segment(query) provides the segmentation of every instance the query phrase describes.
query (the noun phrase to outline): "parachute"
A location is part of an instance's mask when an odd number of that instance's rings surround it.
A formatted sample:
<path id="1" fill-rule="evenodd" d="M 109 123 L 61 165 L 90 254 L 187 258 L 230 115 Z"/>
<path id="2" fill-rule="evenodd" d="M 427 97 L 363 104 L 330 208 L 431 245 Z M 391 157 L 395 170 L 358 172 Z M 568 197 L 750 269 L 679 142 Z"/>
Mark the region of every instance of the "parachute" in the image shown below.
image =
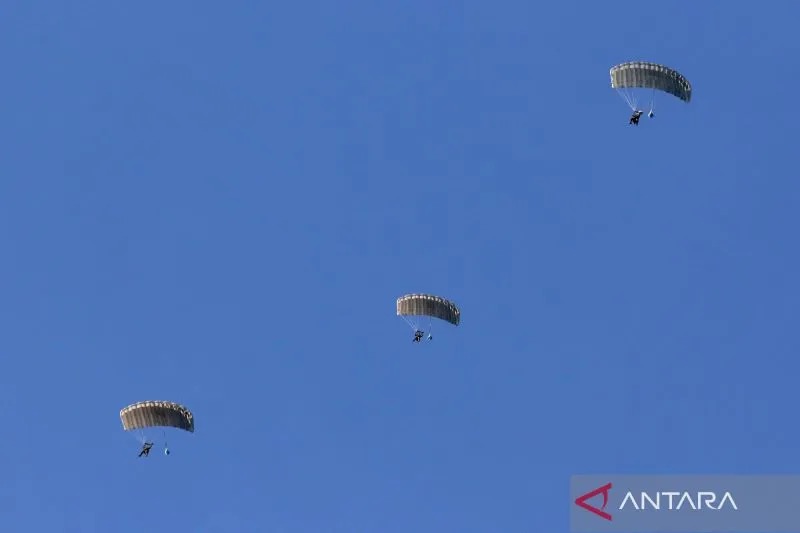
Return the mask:
<path id="1" fill-rule="evenodd" d="M 424 316 L 429 318 L 428 340 L 432 339 L 432 334 L 433 318 L 445 321 L 457 327 L 460 322 L 460 310 L 455 304 L 441 297 L 427 294 L 408 294 L 397 299 L 396 305 L 397 315 L 403 318 L 407 323 L 415 332 L 415 336 L 420 336 L 422 332 L 416 318 Z"/>
<path id="2" fill-rule="evenodd" d="M 687 103 L 691 101 L 692 89 L 690 82 L 679 72 L 667 66 L 649 62 L 636 61 L 623 63 L 610 68 L 611 87 L 616 90 L 634 112 L 638 110 L 637 105 L 641 89 L 650 89 L 650 110 L 648 114 L 652 119 L 654 108 L 656 91 L 664 92 L 674 96 Z"/>
<path id="3" fill-rule="evenodd" d="M 166 428 L 173 428 L 192 433 L 194 432 L 194 417 L 190 410 L 177 403 L 165 401 L 144 401 L 127 406 L 120 411 L 120 418 L 125 431 L 136 431 L 141 444 L 151 440 L 146 436 L 145 431 L 150 431 L 154 428 L 162 428 L 162 433 L 164 437 L 164 449 L 165 455 L 169 455 L 169 450 L 166 441 Z"/>

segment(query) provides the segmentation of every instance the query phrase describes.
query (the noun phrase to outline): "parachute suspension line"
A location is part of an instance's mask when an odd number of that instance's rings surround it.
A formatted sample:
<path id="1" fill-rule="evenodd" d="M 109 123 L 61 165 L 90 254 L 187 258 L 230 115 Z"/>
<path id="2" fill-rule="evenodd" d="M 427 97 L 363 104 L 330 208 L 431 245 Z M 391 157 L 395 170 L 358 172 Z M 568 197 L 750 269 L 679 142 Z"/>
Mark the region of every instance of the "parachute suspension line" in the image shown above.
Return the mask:
<path id="1" fill-rule="evenodd" d="M 410 320 L 404 315 L 401 315 L 401 316 L 406 323 L 413 329 L 411 330 L 417 331 L 418 329 L 417 325 Z"/>
<path id="2" fill-rule="evenodd" d="M 636 99 L 633 94 L 628 91 L 624 89 L 620 89 L 616 91 L 620 96 L 626 103 L 630 107 L 632 111 L 637 111 L 637 105 Z"/>
<path id="3" fill-rule="evenodd" d="M 623 90 L 617 90 L 617 94 L 624 100 L 626 104 L 630 107 L 630 103 L 627 97 L 624 93 Z"/>
<path id="4" fill-rule="evenodd" d="M 656 93 L 656 89 L 654 88 L 652 92 L 651 98 L 650 101 L 650 106 L 649 113 L 653 113 L 654 109 L 655 99 Z"/>

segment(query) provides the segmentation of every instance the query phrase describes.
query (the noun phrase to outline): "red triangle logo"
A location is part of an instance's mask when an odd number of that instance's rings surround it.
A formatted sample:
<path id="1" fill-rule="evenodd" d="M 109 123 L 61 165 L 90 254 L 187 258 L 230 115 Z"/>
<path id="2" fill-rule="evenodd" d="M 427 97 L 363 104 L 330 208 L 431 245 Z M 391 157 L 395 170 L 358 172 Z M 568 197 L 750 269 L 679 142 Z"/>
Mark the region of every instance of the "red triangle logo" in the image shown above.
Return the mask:
<path id="1" fill-rule="evenodd" d="M 604 511 L 608 503 L 609 497 L 609 492 L 612 487 L 612 483 L 609 483 L 582 495 L 575 500 L 575 504 L 584 509 L 595 514 L 608 521 L 612 521 L 612 515 Z M 599 508 L 585 502 L 601 494 L 603 495 L 603 505 Z"/>

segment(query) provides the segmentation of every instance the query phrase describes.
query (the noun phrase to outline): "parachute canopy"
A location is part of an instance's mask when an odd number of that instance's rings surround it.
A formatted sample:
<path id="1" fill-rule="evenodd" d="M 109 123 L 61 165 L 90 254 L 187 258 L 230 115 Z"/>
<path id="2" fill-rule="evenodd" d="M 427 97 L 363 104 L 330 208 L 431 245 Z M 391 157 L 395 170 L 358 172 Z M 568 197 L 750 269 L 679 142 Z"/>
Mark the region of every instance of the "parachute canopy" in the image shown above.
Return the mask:
<path id="1" fill-rule="evenodd" d="M 441 297 L 427 294 L 408 294 L 397 299 L 396 307 L 398 316 L 426 316 L 440 319 L 457 326 L 460 322 L 460 310 L 455 304 Z"/>
<path id="2" fill-rule="evenodd" d="M 154 427 L 172 427 L 194 433 L 194 418 L 192 413 L 185 407 L 177 403 L 165 401 L 145 401 L 130 405 L 120 411 L 120 418 L 125 431 Z"/>
<path id="3" fill-rule="evenodd" d="M 623 63 L 610 68 L 611 87 L 618 91 L 632 109 L 636 111 L 636 99 L 630 90 L 639 89 L 650 89 L 654 92 L 658 90 L 672 95 L 687 103 L 691 101 L 692 87 L 688 80 L 677 71 L 669 67 L 651 62 L 636 61 Z"/>

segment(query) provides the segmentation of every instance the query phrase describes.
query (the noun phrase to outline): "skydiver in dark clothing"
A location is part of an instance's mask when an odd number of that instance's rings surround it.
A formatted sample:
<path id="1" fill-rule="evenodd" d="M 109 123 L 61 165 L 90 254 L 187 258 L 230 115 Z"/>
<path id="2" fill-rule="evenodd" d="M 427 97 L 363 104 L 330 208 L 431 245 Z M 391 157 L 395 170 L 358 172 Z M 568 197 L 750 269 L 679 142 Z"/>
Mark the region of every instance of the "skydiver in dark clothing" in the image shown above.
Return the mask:
<path id="1" fill-rule="evenodd" d="M 424 334 L 424 332 L 423 332 L 419 330 L 415 331 L 413 342 L 420 342 Z"/>
<path id="2" fill-rule="evenodd" d="M 150 451 L 153 446 L 153 443 L 149 442 L 145 442 L 143 445 L 142 449 L 138 456 L 141 457 L 143 456 L 148 457 Z"/>
<path id="3" fill-rule="evenodd" d="M 630 119 L 629 124 L 636 125 L 638 126 L 640 117 L 643 113 L 644 112 L 640 110 L 636 110 L 632 115 Z"/>

